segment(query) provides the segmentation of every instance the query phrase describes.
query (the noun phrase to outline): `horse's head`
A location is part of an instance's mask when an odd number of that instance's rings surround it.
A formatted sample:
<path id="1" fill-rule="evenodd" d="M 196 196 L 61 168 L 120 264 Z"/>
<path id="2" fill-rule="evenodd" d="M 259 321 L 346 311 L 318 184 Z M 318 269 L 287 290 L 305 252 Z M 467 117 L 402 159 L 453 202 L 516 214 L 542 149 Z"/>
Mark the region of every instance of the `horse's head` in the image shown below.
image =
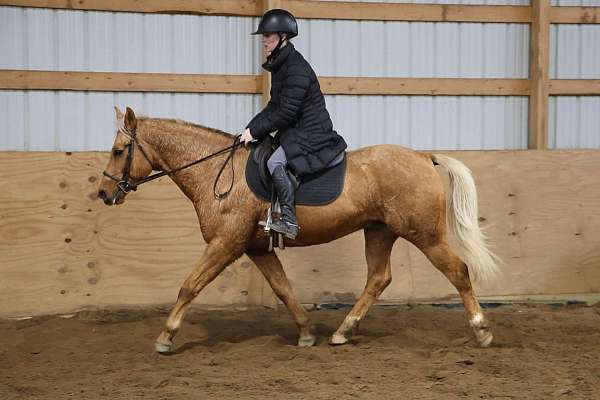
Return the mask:
<path id="1" fill-rule="evenodd" d="M 125 115 L 115 106 L 117 122 L 117 128 L 116 137 L 111 152 L 109 162 L 104 172 L 98 188 L 98 197 L 103 200 L 105 204 L 110 205 L 120 204 L 124 202 L 125 196 L 131 191 L 136 189 L 136 182 L 149 175 L 152 171 L 153 162 L 148 151 L 144 146 L 137 134 L 138 122 L 132 109 L 127 107 Z"/>

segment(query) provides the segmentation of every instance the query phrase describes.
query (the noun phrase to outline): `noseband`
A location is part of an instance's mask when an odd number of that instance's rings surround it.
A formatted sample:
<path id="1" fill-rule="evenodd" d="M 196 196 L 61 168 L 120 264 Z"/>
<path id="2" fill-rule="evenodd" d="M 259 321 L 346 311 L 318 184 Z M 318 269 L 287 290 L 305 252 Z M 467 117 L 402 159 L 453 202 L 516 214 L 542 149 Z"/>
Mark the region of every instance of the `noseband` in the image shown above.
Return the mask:
<path id="1" fill-rule="evenodd" d="M 129 138 L 130 142 L 125 147 L 129 148 L 123 172 L 121 179 L 103 170 L 103 175 L 115 182 L 119 191 L 125 195 L 132 191 L 136 191 L 138 186 L 166 175 L 171 175 L 182 170 L 225 153 L 229 152 L 229 155 L 221 167 L 213 185 L 213 192 L 216 198 L 220 200 L 226 197 L 232 190 L 235 178 L 233 159 L 236 151 L 242 144 L 240 140 L 241 135 L 235 135 L 232 145 L 218 151 L 207 156 L 172 170 L 165 170 L 142 179 L 134 181 L 130 180 L 131 169 L 133 160 L 134 149 L 137 145 L 145 158 L 152 168 L 153 165 L 142 144 L 137 139 L 136 130 L 131 131 L 124 126 L 119 128 L 118 132 Z M 216 187 L 225 168 L 228 162 L 231 162 L 232 174 L 232 178 L 230 186 L 224 193 L 217 193 Z"/>
<path id="2" fill-rule="evenodd" d="M 148 156 L 142 144 L 137 139 L 136 130 L 132 131 L 124 127 L 120 127 L 118 132 L 129 138 L 130 140 L 126 146 L 128 149 L 126 161 L 123 172 L 122 177 L 120 178 L 110 174 L 106 171 L 103 171 L 103 175 L 116 182 L 119 190 L 125 195 L 132 191 L 136 191 L 139 183 L 130 181 L 131 169 L 133 160 L 134 150 L 137 145 L 145 158 L 151 166 L 153 165 Z"/>

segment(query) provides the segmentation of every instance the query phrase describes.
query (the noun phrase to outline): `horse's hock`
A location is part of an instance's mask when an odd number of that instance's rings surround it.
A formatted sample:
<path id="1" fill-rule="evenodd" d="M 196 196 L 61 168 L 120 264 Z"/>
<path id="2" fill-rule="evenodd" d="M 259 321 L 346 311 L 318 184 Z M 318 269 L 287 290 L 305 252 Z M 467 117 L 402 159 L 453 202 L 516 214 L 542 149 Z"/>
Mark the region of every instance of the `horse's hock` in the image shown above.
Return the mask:
<path id="1" fill-rule="evenodd" d="M 0 195 L 3 265 L 0 316 L 13 317 L 71 312 L 82 308 L 127 305 L 167 304 L 175 300 L 179 286 L 196 261 L 204 246 L 192 207 L 172 183 L 162 179 L 131 196 L 123 206 L 110 209 L 104 207 L 95 197 L 99 174 L 107 160 L 105 153 L 2 153 L 0 157 L 1 169 L 15 173 L 3 175 L 4 188 Z M 505 262 L 494 286 L 475 287 L 483 301 L 573 300 L 597 301 L 600 291 L 600 236 L 597 231 L 600 221 L 600 182 L 596 171 L 600 170 L 600 161 L 593 151 L 555 151 L 549 152 L 496 151 L 492 152 L 450 152 L 451 156 L 462 160 L 473 172 L 479 193 L 480 217 L 495 251 Z M 359 232 L 329 244 L 308 248 L 287 249 L 280 255 L 294 291 L 302 303 L 348 303 L 348 292 L 358 297 L 364 285 L 365 273 L 363 239 Z M 381 296 L 381 303 L 395 303 L 427 301 L 442 302 L 458 300 L 455 290 L 413 246 L 398 240 L 392 255 L 393 282 Z M 244 257 L 229 268 L 201 293 L 195 304 L 206 306 L 274 304 L 272 291 L 249 260 Z"/>

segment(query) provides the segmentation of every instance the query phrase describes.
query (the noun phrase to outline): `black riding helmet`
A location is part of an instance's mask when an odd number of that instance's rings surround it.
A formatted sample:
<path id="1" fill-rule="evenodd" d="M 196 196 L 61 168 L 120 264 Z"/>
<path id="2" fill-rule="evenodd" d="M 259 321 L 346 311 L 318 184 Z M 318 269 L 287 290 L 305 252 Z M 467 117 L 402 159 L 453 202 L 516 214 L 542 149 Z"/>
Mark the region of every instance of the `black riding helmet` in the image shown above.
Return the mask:
<path id="1" fill-rule="evenodd" d="M 273 9 L 266 12 L 262 17 L 259 23 L 258 29 L 252 35 L 268 33 L 286 33 L 290 39 L 298 35 L 298 26 L 295 17 L 288 11 L 281 9 Z"/>

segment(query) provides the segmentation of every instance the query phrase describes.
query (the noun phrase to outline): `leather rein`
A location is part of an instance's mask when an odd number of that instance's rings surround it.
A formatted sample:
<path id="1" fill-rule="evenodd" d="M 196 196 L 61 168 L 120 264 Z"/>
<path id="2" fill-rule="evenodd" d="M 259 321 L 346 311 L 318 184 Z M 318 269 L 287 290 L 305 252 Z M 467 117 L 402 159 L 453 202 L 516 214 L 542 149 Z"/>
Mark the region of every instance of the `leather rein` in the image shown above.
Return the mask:
<path id="1" fill-rule="evenodd" d="M 137 138 L 136 130 L 132 131 L 124 127 L 120 127 L 118 132 L 129 138 L 130 142 L 124 147 L 128 147 L 128 151 L 123 173 L 121 179 L 103 170 L 103 175 L 117 183 L 117 188 L 125 195 L 132 191 L 136 191 L 138 186 L 167 175 L 170 176 L 180 171 L 223 154 L 230 152 L 218 173 L 213 186 L 213 195 L 219 200 L 226 198 L 232 190 L 235 178 L 233 159 L 236 151 L 242 144 L 240 140 L 241 135 L 235 135 L 232 145 L 217 151 L 207 156 L 171 170 L 164 170 L 139 180 L 131 181 L 131 170 L 133 159 L 134 150 L 137 145 L 147 162 L 152 166 L 153 165 L 148 155 L 141 142 Z M 231 164 L 232 176 L 231 184 L 225 192 L 217 193 L 216 187 L 228 162 Z"/>

